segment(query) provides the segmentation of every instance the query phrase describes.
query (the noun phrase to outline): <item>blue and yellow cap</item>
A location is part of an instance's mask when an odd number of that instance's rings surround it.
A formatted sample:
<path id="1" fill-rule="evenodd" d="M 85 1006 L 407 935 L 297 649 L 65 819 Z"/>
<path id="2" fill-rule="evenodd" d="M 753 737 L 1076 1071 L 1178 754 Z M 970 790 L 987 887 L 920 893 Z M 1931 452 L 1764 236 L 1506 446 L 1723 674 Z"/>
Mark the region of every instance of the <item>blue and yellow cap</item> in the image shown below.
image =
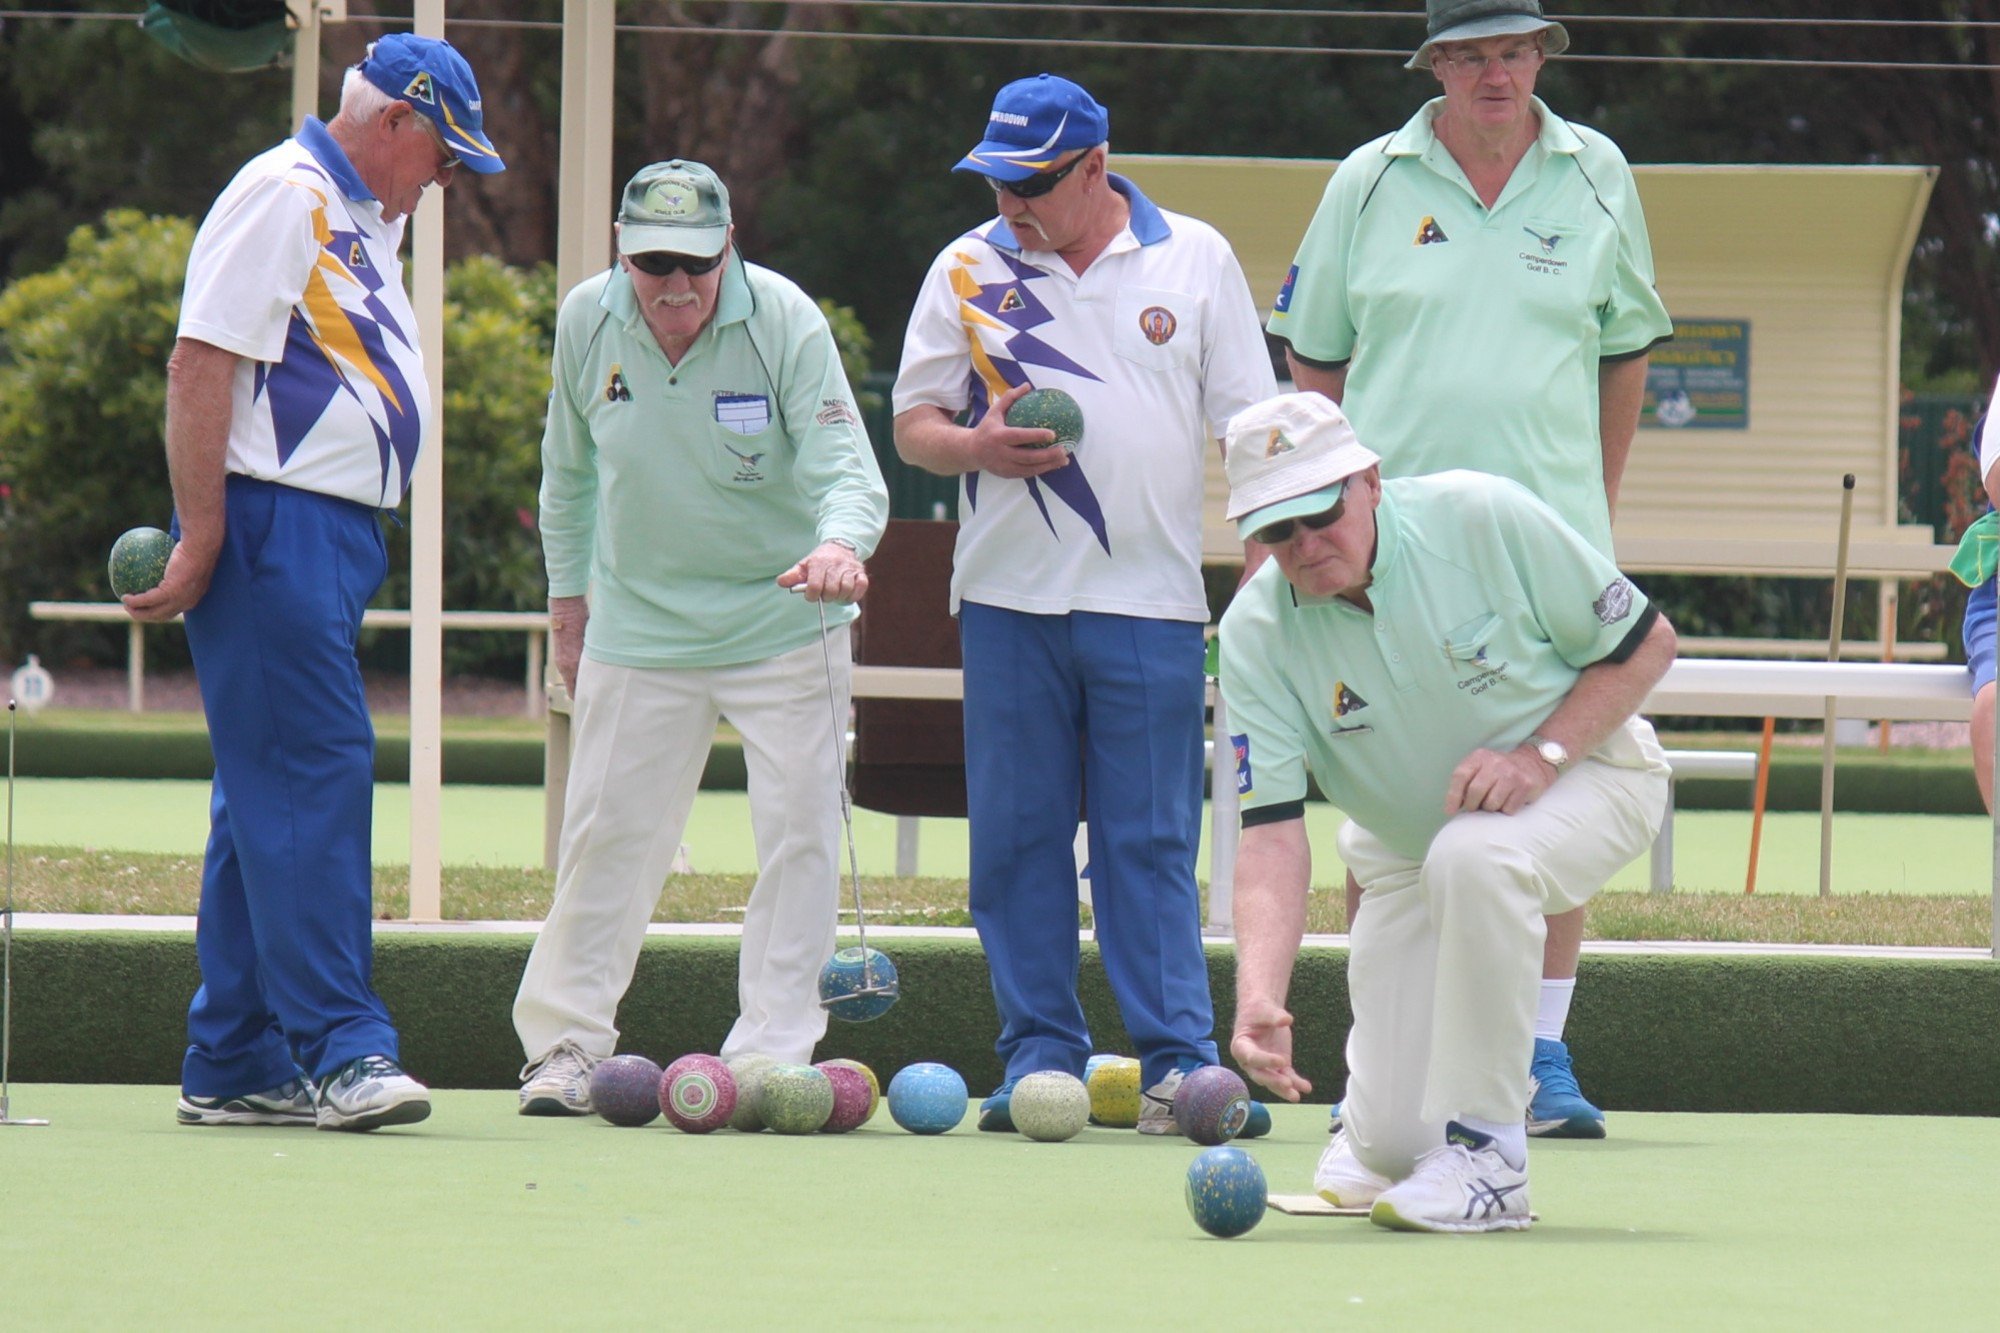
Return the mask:
<path id="1" fill-rule="evenodd" d="M 505 164 L 483 131 L 481 97 L 471 67 L 447 41 L 397 32 L 379 39 L 358 67 L 369 82 L 389 96 L 407 102 L 435 122 L 448 148 L 472 171 L 489 174 L 505 170 Z"/>
<path id="2" fill-rule="evenodd" d="M 1008 182 L 1018 181 L 1050 169 L 1063 153 L 1104 143 L 1108 140 L 1108 111 L 1082 87 L 1058 76 L 1045 73 L 1010 83 L 997 92 L 982 141 L 952 168 Z"/>

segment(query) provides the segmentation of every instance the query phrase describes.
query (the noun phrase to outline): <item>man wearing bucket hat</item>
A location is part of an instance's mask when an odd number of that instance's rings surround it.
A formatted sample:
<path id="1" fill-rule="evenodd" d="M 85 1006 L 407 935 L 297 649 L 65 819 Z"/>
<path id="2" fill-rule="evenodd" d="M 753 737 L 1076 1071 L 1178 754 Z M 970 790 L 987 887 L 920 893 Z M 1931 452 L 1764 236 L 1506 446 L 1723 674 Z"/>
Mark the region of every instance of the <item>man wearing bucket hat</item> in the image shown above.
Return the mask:
<path id="1" fill-rule="evenodd" d="M 413 1122 L 429 1115 L 428 1091 L 400 1068 L 398 1032 L 371 984 L 373 733 L 353 648 L 363 609 L 387 572 L 379 512 L 399 506 L 433 419 L 419 341 L 398 258 L 405 224 L 428 185 L 449 186 L 459 166 L 496 173 L 504 164 L 483 131 L 480 95 L 470 67 L 446 42 L 396 33 L 375 43 L 346 77 L 333 121 L 308 117 L 295 136 L 244 165 L 211 208 L 194 241 L 168 380 L 166 440 L 179 540 L 158 588 L 123 599 L 135 619 L 164 622 L 183 612 L 214 748 L 215 776 L 197 936 L 202 983 L 192 1004 L 177 1119 L 188 1125 L 295 1124 L 356 1131 Z"/>
<path id="2" fill-rule="evenodd" d="M 1597 131 L 1564 121 L 1533 94 L 1544 59 L 1567 48 L 1566 30 L 1543 16 L 1539 0 L 1429 0 L 1427 36 L 1407 67 L 1431 72 L 1443 91 L 1401 129 L 1351 151 L 1334 175 L 1275 305 L 1269 331 L 1286 341 L 1294 382 L 1339 401 L 1395 477 L 1463 467 L 1507 476 L 1524 484 L 1608 555 L 1617 490 L 1643 401 L 1648 350 L 1672 331 L 1656 291 L 1649 238 L 1632 174 L 1617 146 Z M 1602 1138 L 1605 1119 L 1577 1085 L 1563 1038 L 1583 929 L 1581 912 L 1551 921 L 1535 1057 L 1536 1095 L 1527 1115 L 1533 1134 Z M 1426 411 L 1403 410 L 1419 394 Z"/>
<path id="3" fill-rule="evenodd" d="M 1311 861 L 1302 813 L 1308 772 L 1347 815 L 1338 850 L 1364 888 L 1363 907 L 1351 925 L 1349 1071 L 1342 1124 L 1319 1163 L 1314 1186 L 1339 1206 L 1369 1206 L 1378 1225 L 1424 1231 L 1518 1230 L 1528 1224 L 1526 1105 L 1544 913 L 1578 907 L 1650 844 L 1664 811 L 1669 770 L 1651 729 L 1634 711 L 1674 658 L 1673 629 L 1605 556 L 1518 483 L 1467 470 L 1387 481 L 1338 406 L 1320 394 L 1294 392 L 1238 414 L 1228 433 L 1229 518 L 1274 554 L 1238 594 L 1222 622 L 1221 683 L 1234 735 L 1244 824 L 1235 877 L 1238 993 L 1232 1053 L 1252 1078 L 1293 1101 L 1311 1087 L 1291 1064 L 1290 970 L 1302 935 Z"/>
<path id="4" fill-rule="evenodd" d="M 1078 945 L 1073 851 L 1080 797 L 1086 796 L 1091 900 L 1107 974 L 1142 1063 L 1142 1133 L 1173 1134 L 1172 1097 L 1186 1071 L 1217 1060 L 1194 870 L 1202 807 L 1203 629 L 1209 615 L 1200 568 L 1203 460 L 1231 414 L 1273 393 L 1276 382 L 1244 276 L 1226 241 L 1208 224 L 1160 209 L 1107 165 L 1108 112 L 1078 84 L 1045 73 L 1005 85 L 995 98 L 983 138 L 954 168 L 987 184 L 999 215 L 951 242 L 931 265 L 911 317 L 894 397 L 897 449 L 908 462 L 963 481 L 951 593 L 963 645 L 972 910 L 991 968 L 1006 1079 L 981 1109 L 981 1128 L 1010 1129 L 1010 1088 L 1021 1075 L 1050 1069 L 1081 1076 L 1092 1045 L 1076 995 Z M 1046 431 L 1008 428 L 1004 412 L 1032 387 L 1064 389 L 1080 404 L 1085 430 L 1073 456 Z"/>
<path id="5" fill-rule="evenodd" d="M 617 1047 L 616 1013 L 684 829 L 719 717 L 726 716 L 742 738 L 760 872 L 747 904 L 739 964 L 739 1017 L 721 1047 L 726 1058 L 755 1053 L 803 1064 L 827 1026 L 817 995 L 818 970 L 834 950 L 842 786 L 833 713 L 845 717 L 850 679 L 848 628 L 868 581 L 862 565 L 886 524 L 888 498 L 825 316 L 797 285 L 736 251 L 728 189 L 709 166 L 677 159 L 645 166 L 626 185 L 618 221 L 618 266 L 577 285 L 559 311 L 539 517 L 549 580 L 553 661 L 574 698 L 571 772 L 553 903 L 520 982 L 513 1018 L 527 1058 L 519 1109 L 529 1116 L 588 1112 L 590 1071 Z"/>

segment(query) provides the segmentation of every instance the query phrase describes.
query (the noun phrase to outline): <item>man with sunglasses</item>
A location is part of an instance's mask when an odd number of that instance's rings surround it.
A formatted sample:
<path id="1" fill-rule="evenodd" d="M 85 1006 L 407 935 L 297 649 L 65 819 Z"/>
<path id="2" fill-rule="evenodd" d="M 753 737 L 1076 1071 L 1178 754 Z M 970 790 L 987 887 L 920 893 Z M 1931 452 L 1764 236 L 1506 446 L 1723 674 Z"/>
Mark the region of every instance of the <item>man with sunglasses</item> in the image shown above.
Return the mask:
<path id="1" fill-rule="evenodd" d="M 1078 944 L 1074 849 L 1080 800 L 1086 808 L 1092 909 L 1107 976 L 1142 1064 L 1142 1133 L 1173 1133 L 1172 1097 L 1186 1071 L 1217 1060 L 1194 872 L 1202 808 L 1203 628 L 1209 615 L 1201 573 L 1203 461 L 1230 415 L 1272 393 L 1276 382 L 1243 273 L 1224 239 L 1205 223 L 1160 209 L 1107 166 L 1108 112 L 1077 84 L 1045 73 L 1006 85 L 995 98 L 983 140 L 954 168 L 987 184 L 999 215 L 952 241 L 929 268 L 911 317 L 894 398 L 898 452 L 910 463 L 963 480 L 951 595 L 962 638 L 972 912 L 990 963 L 1006 1078 L 981 1109 L 980 1128 L 1007 1131 L 1013 1082 L 1038 1070 L 1083 1074 L 1092 1044 L 1076 994 Z M 1078 400 L 1086 426 L 1073 457 L 1044 431 L 1008 428 L 1004 411 L 1032 387 L 1060 388 Z"/>
<path id="2" fill-rule="evenodd" d="M 1528 487 L 1608 555 L 1617 492 L 1641 411 L 1650 347 L 1671 336 L 1671 322 L 1657 294 L 1646 222 L 1631 169 L 1610 138 L 1557 116 L 1534 94 L 1539 69 L 1569 44 L 1564 27 L 1544 17 L 1539 0 L 1429 0 L 1427 36 L 1407 65 L 1434 78 L 1439 92 L 1399 131 L 1353 149 L 1335 172 L 1276 303 L 1269 331 L 1285 341 L 1294 383 L 1339 401 L 1397 478 L 1464 466 L 1513 478 Z M 1534 1065 L 1536 1092 L 1526 1117 L 1536 1135 L 1602 1138 L 1606 1120 L 1578 1086 L 1564 1039 L 1584 924 L 1580 911 L 1551 922 Z"/>
<path id="3" fill-rule="evenodd" d="M 1243 830 L 1234 880 L 1238 991 L 1232 1053 L 1252 1078 L 1291 1101 L 1312 1088 L 1293 1066 L 1288 978 L 1302 935 L 1312 860 L 1302 813 L 1308 772 L 1347 816 L 1338 851 L 1364 890 L 1351 930 L 1348 981 L 1353 1013 L 1343 1120 L 1315 1173 L 1315 1189 L 1341 1207 L 1368 1206 L 1377 1225 L 1419 1231 L 1505 1231 L 1529 1225 L 1526 1106 L 1546 914 L 1579 907 L 1650 844 L 1664 812 L 1669 770 L 1651 728 L 1635 711 L 1674 658 L 1674 630 L 1600 551 L 1518 483 L 1468 470 L 1386 481 L 1339 407 L 1319 393 L 1289 393 L 1239 415 L 1228 429 L 1229 518 L 1274 556 L 1240 590 L 1222 621 L 1221 682 L 1235 736 Z"/>
<path id="4" fill-rule="evenodd" d="M 387 572 L 380 515 L 399 506 L 433 421 L 418 336 L 399 257 L 405 222 L 428 186 L 448 187 L 460 163 L 484 174 L 504 169 L 482 127 L 481 98 L 470 66 L 443 40 L 395 34 L 377 41 L 344 79 L 339 112 L 330 123 L 309 116 L 296 136 L 246 163 L 211 208 L 194 242 L 168 378 L 166 441 L 179 539 L 158 588 L 123 599 L 136 620 L 184 618 L 214 747 L 215 775 L 197 935 L 202 984 L 192 1004 L 177 1119 L 185 1125 L 279 1124 L 362 1131 L 426 1118 L 428 1091 L 400 1068 L 398 1031 L 371 984 L 373 732 L 353 648 L 363 609 Z"/>
<path id="5" fill-rule="evenodd" d="M 521 980 L 513 1017 L 526 1056 L 519 1110 L 527 1116 L 587 1113 L 590 1069 L 617 1048 L 616 1014 L 687 820 L 719 717 L 742 735 L 760 872 L 744 917 L 739 967 L 739 1017 L 721 1047 L 726 1058 L 755 1053 L 804 1064 L 827 1026 L 817 995 L 818 970 L 834 950 L 842 790 L 830 687 L 845 717 L 850 678 L 849 627 L 868 582 L 862 563 L 884 531 L 888 498 L 827 321 L 811 298 L 780 274 L 744 261 L 735 247 L 728 189 L 707 165 L 677 159 L 645 166 L 626 185 L 618 221 L 618 266 L 577 285 L 559 309 L 539 517 L 549 580 L 553 660 L 573 698 L 573 751 L 554 901 Z"/>

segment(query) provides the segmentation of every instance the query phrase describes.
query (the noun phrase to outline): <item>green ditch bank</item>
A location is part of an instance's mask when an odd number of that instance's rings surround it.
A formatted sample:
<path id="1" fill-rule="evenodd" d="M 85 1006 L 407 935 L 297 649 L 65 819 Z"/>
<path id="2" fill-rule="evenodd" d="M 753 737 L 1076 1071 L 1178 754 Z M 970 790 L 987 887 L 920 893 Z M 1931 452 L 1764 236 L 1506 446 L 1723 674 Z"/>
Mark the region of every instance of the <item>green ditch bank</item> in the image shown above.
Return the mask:
<path id="1" fill-rule="evenodd" d="M 207 780 L 214 770 L 206 731 L 198 727 L 131 730 L 86 728 L 42 723 L 20 730 L 16 770 L 25 777 Z M 1969 762 L 1952 762 L 1950 756 L 1882 754 L 1872 748 L 1843 751 L 1837 760 L 1836 809 L 1871 813 L 1984 814 Z M 447 736 L 442 751 L 443 781 L 454 784 L 541 785 L 544 749 L 540 736 Z M 1820 807 L 1820 751 L 1793 748 L 1773 755 L 1767 805 L 1774 811 L 1817 811 Z M 1750 809 L 1753 784 L 1741 780 L 1691 779 L 1677 783 L 1678 809 Z M 747 781 L 740 741 L 724 737 L 712 747 L 700 785 L 707 790 L 743 790 Z M 407 782 L 410 744 L 405 736 L 378 738 L 375 775 L 380 782 Z"/>
<path id="2" fill-rule="evenodd" d="M 1795 957 L 1585 955 L 1568 1036 L 1589 1093 L 1609 1110 L 1652 1111 L 2000 1115 L 2000 965 L 1981 962 Z M 192 933 L 35 930 L 15 936 L 12 1076 L 19 1082 L 176 1083 L 185 1039 L 184 1014 L 198 981 Z M 511 1003 L 533 936 L 395 934 L 376 940 L 374 980 L 402 1030 L 404 1063 L 438 1087 L 512 1088 L 523 1057 L 510 1024 Z M 1002 1073 L 991 1048 L 998 1027 L 983 954 L 973 940 L 908 939 L 889 942 L 903 981 L 904 999 L 871 1025 L 833 1024 L 818 1053 L 860 1058 L 885 1075 L 915 1060 L 939 1060 L 960 1070 L 976 1093 L 997 1084 Z M 729 937 L 651 937 L 619 1014 L 622 1048 L 660 1060 L 719 1047 L 735 1014 L 737 944 Z M 1344 1081 L 1342 1047 L 1348 1022 L 1344 949 L 1302 954 L 1292 988 L 1298 1063 L 1323 1102 L 1338 1098 Z M 1079 987 L 1098 1050 L 1130 1051 L 1096 948 L 1084 946 Z M 1232 946 L 1207 951 L 1220 1034 L 1230 1030 L 1235 956 Z"/>

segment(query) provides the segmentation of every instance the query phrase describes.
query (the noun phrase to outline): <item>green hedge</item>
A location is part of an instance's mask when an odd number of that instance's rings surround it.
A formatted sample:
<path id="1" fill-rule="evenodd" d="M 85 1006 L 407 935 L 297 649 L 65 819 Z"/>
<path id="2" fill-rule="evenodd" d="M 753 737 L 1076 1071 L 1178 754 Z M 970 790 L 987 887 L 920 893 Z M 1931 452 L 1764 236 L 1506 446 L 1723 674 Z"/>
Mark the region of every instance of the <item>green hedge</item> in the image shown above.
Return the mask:
<path id="1" fill-rule="evenodd" d="M 1568 1036 L 1588 1091 L 1609 1110 L 1997 1115 L 2000 1107 L 2000 965 L 1985 962 L 1622 954 L 1585 956 Z M 175 1083 L 185 1039 L 184 1009 L 198 982 L 192 935 L 119 931 L 37 932 L 16 935 L 13 1075 L 18 1081 Z M 522 1057 L 511 1028 L 511 1003 L 533 936 L 384 933 L 376 940 L 376 983 L 403 1032 L 405 1063 L 440 1087 L 512 1088 Z M 998 1025 L 983 954 L 971 940 L 898 939 L 889 946 L 903 978 L 905 1000 L 875 1024 L 833 1025 L 819 1053 L 863 1059 L 885 1075 L 914 1060 L 940 1060 L 960 1070 L 975 1091 L 997 1084 L 1002 1073 L 991 1049 Z M 730 937 L 650 937 L 619 1015 L 622 1047 L 661 1060 L 719 1046 L 735 1014 L 737 945 Z M 1292 987 L 1298 1063 L 1324 1102 L 1341 1094 L 1347 1009 L 1344 950 L 1312 950 L 1302 956 Z M 1095 947 L 1085 946 L 1079 987 L 1098 1049 L 1130 1051 Z M 1213 945 L 1208 952 L 1220 1033 L 1230 1028 L 1234 948 Z"/>

